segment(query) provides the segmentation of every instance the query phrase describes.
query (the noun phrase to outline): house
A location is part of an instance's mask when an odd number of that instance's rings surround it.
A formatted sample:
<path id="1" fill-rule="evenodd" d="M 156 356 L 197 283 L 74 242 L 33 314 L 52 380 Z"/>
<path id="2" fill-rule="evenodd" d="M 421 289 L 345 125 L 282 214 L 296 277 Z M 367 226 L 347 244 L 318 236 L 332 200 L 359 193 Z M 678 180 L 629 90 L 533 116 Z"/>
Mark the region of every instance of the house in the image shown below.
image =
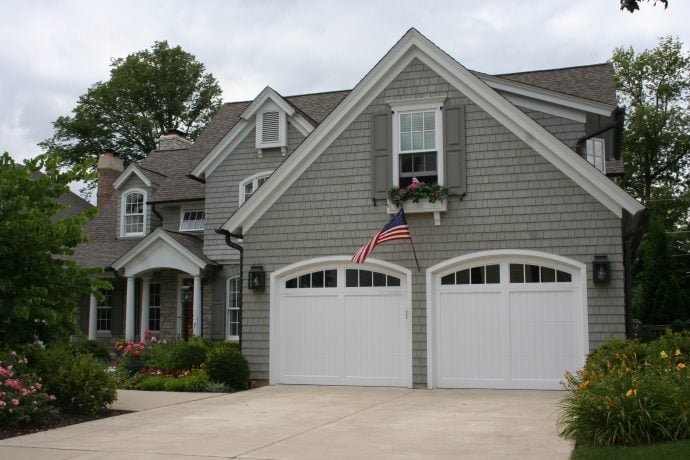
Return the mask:
<path id="1" fill-rule="evenodd" d="M 86 226 L 92 242 L 78 249 L 76 258 L 86 265 L 103 267 L 114 288 L 100 304 L 94 297 L 82 307 L 81 324 L 90 337 L 110 341 L 123 336 L 134 340 L 150 328 L 163 337 L 202 335 L 206 338 L 239 341 L 250 363 L 252 377 L 273 383 L 494 388 L 558 388 L 564 371 L 581 367 L 586 354 L 609 336 L 624 336 L 629 319 L 629 262 L 645 209 L 613 181 L 623 171 L 614 129 L 620 125 L 610 64 L 605 64 L 494 76 L 468 70 L 414 29 L 409 30 L 352 90 L 284 97 L 268 86 L 252 101 L 225 104 L 194 144 L 173 132 L 140 164 L 126 167 L 109 153 L 101 157 L 100 214 Z M 386 201 L 388 189 L 408 185 L 413 177 L 448 185 L 451 195 L 443 202 L 404 204 L 419 267 L 407 240 L 381 245 L 360 265 L 350 259 L 396 212 Z"/>

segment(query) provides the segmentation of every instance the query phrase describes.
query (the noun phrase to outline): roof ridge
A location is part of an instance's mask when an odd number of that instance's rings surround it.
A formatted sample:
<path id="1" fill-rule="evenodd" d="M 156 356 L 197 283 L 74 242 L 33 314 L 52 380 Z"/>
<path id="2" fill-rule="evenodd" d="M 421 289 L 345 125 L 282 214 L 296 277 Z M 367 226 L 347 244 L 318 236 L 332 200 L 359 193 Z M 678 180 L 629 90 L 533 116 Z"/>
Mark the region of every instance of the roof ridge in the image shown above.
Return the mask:
<path id="1" fill-rule="evenodd" d="M 604 63 L 587 64 L 557 68 L 541 69 L 532 70 L 516 72 L 507 73 L 491 74 L 491 75 L 499 77 L 526 74 L 530 74 L 548 72 L 552 72 L 578 69 L 595 67 L 607 65 L 612 64 L 608 62 L 602 62 Z M 481 71 L 476 73 L 482 73 Z"/>
<path id="2" fill-rule="evenodd" d="M 287 96 L 282 96 L 285 98 L 291 98 L 307 96 L 313 96 L 329 94 L 346 92 L 350 92 L 353 90 L 351 89 L 345 89 L 341 90 L 338 90 L 324 91 L 312 93 L 306 93 Z"/>

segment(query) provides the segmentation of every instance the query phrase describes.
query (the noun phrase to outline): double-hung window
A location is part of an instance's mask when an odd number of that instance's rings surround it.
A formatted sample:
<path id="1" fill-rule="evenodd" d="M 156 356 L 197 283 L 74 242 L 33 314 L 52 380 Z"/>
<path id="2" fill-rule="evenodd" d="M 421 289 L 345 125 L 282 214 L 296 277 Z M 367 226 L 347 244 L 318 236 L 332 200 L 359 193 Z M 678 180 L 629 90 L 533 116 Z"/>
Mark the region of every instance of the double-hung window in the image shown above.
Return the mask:
<path id="1" fill-rule="evenodd" d="M 399 101 L 390 103 L 394 111 L 393 122 L 393 185 L 401 187 L 405 187 L 411 184 L 414 178 L 421 182 L 442 184 L 444 180 L 443 169 L 443 148 L 442 117 L 441 108 L 444 98 L 430 98 L 411 101 Z"/>
<path id="2" fill-rule="evenodd" d="M 102 292 L 103 300 L 99 300 L 97 304 L 96 327 L 97 332 L 110 332 L 112 327 L 112 290 L 106 290 Z"/>
<path id="3" fill-rule="evenodd" d="M 149 324 L 148 328 L 152 331 L 160 331 L 161 325 L 161 284 L 157 283 L 151 283 L 149 286 Z"/>
<path id="4" fill-rule="evenodd" d="M 122 224 L 122 232 L 123 236 L 143 235 L 145 232 L 145 192 L 136 190 L 128 192 L 123 195 Z"/>
<path id="5" fill-rule="evenodd" d="M 239 277 L 234 277 L 227 280 L 226 289 L 227 328 L 227 340 L 239 340 L 240 330 L 240 323 L 239 290 Z"/>

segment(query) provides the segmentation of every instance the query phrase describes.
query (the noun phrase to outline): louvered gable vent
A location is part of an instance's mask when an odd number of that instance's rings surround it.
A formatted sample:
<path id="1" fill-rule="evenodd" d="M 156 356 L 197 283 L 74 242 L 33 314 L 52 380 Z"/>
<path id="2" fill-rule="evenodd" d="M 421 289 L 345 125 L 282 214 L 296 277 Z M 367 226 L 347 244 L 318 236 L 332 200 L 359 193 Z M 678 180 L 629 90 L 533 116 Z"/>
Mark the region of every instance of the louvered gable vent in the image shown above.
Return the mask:
<path id="1" fill-rule="evenodd" d="M 272 111 L 270 112 L 264 112 L 262 119 L 262 126 L 261 143 L 262 145 L 280 143 L 280 113 L 277 111 Z"/>

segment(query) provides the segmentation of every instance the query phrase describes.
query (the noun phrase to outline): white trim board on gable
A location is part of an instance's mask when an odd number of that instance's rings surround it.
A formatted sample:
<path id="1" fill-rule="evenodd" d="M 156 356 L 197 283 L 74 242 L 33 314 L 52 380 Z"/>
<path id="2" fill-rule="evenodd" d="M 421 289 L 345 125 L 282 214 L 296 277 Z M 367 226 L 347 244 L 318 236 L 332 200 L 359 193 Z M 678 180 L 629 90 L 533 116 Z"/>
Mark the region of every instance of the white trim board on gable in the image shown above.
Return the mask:
<path id="1" fill-rule="evenodd" d="M 125 276 L 135 276 L 142 272 L 156 268 L 175 268 L 185 272 L 192 276 L 200 274 L 207 264 L 201 259 L 175 240 L 161 228 L 158 228 L 111 264 L 112 269 L 119 270 L 125 267 Z M 139 258 L 143 260 L 135 264 L 134 270 L 129 270 L 127 266 Z"/>
<path id="2" fill-rule="evenodd" d="M 465 68 L 415 29 L 410 29 L 356 86 L 348 95 L 278 169 L 256 193 L 253 201 L 238 209 L 221 228 L 237 236 L 245 233 L 306 170 L 320 155 L 350 124 L 354 119 L 413 59 L 417 58 L 517 136 L 599 201 L 615 215 L 620 218 L 624 209 L 633 214 L 645 208 L 582 158 L 574 154 L 571 149 L 484 82 Z"/>
<path id="3" fill-rule="evenodd" d="M 137 164 L 132 163 L 122 172 L 112 184 L 114 188 L 118 190 L 126 181 L 132 174 L 136 175 L 144 183 L 146 187 L 150 187 L 152 183 L 148 177 L 140 170 Z"/>
<path id="4" fill-rule="evenodd" d="M 208 177 L 255 127 L 253 120 L 260 108 L 270 101 L 286 114 L 288 123 L 295 127 L 303 136 L 307 137 L 314 131 L 314 126 L 277 92 L 271 88 L 267 86 L 241 114 L 240 119 L 192 171 L 191 175 L 199 178 Z"/>

